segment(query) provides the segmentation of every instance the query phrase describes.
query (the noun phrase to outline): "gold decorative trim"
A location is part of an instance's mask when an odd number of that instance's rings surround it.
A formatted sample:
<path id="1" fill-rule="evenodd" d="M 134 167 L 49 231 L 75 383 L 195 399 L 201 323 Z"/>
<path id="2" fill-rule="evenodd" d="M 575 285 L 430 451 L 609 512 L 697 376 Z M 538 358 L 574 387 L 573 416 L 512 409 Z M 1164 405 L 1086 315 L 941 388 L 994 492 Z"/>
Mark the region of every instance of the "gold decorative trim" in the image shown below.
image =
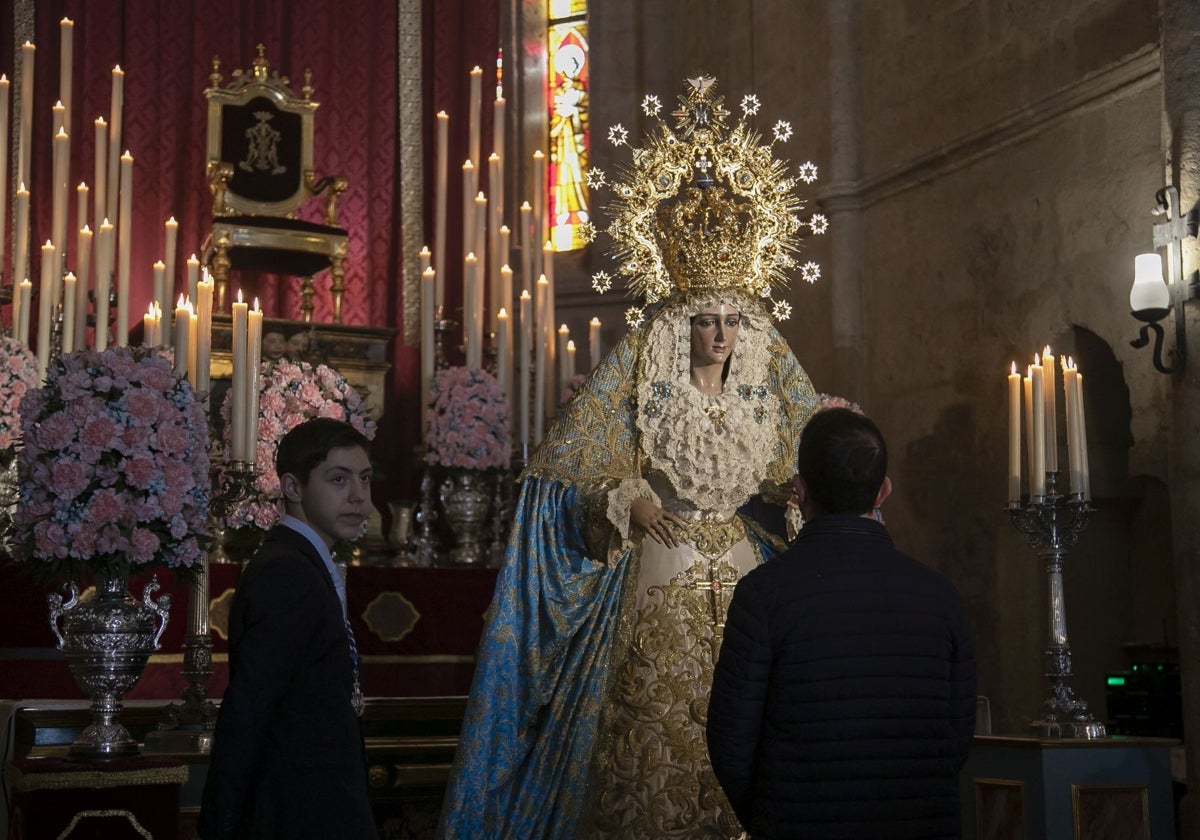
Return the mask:
<path id="1" fill-rule="evenodd" d="M 360 617 L 369 629 L 382 641 L 394 643 L 400 641 L 410 634 L 421 619 L 422 615 L 412 602 L 407 599 L 403 594 L 397 591 L 385 591 L 380 593 L 362 610 Z M 412 612 L 413 619 L 404 630 L 396 635 L 390 634 L 376 618 L 375 609 L 387 611 L 389 603 L 397 600 L 401 602 Z"/>
<path id="2" fill-rule="evenodd" d="M 21 129 L 22 99 L 22 66 L 20 45 L 27 41 L 36 42 L 35 11 L 35 0 L 14 0 L 11 12 L 13 27 L 12 49 L 13 53 L 12 81 L 10 87 L 11 117 L 8 149 L 12 155 L 12 165 L 7 173 L 10 180 L 7 192 L 8 218 L 15 219 L 15 212 L 18 172 L 19 167 L 17 153 Z M 11 227 L 12 237 L 9 243 L 11 247 L 7 253 L 16 253 L 16 224 Z M 12 287 L 13 279 L 5 275 L 5 285 Z M 0 237 L 5 234 L 0 226 Z M 1 265 L 0 274 L 4 273 Z"/>
<path id="3" fill-rule="evenodd" d="M 475 660 L 475 655 L 364 655 L 360 658 L 364 664 L 382 665 L 391 664 L 473 664 Z"/>
<path id="4" fill-rule="evenodd" d="M 182 664 L 184 660 L 184 655 L 181 651 L 180 653 L 173 653 L 153 654 L 149 657 L 148 664 Z M 214 653 L 211 657 L 212 663 L 228 663 L 228 653 Z"/>
<path id="5" fill-rule="evenodd" d="M 745 525 L 740 517 L 735 516 L 733 519 L 726 521 L 703 519 L 690 524 L 679 532 L 678 537 L 682 542 L 690 543 L 701 555 L 710 560 L 720 559 L 736 544 L 746 537 Z"/>
<path id="6" fill-rule="evenodd" d="M 112 817 L 123 817 L 127 819 L 132 829 L 147 840 L 153 840 L 152 834 L 140 823 L 132 812 L 124 809 L 108 809 L 106 810 L 87 810 L 78 812 L 64 830 L 57 836 L 57 840 L 63 840 L 69 836 L 83 819 L 91 817 L 107 818 Z"/>
<path id="7" fill-rule="evenodd" d="M 227 588 L 217 597 L 210 600 L 209 611 L 210 626 L 213 632 L 224 640 L 228 641 L 228 629 L 230 610 L 235 592 L 235 588 Z"/>
<path id="8" fill-rule="evenodd" d="M 1072 783 L 1071 789 L 1072 828 L 1074 840 L 1088 840 L 1081 831 L 1080 810 L 1080 795 L 1090 793 L 1120 793 L 1139 794 L 1143 832 L 1139 837 L 1129 837 L 1128 840 L 1151 840 L 1148 784 L 1090 784 Z"/>
<path id="9" fill-rule="evenodd" d="M 349 237 L 331 234 L 307 235 L 300 232 L 279 230 L 268 226 L 258 226 L 247 223 L 232 223 L 217 219 L 213 225 L 214 240 L 219 242 L 223 238 L 228 240 L 229 247 L 233 248 L 246 246 L 255 247 L 270 247 L 295 251 L 315 253 L 327 256 L 331 254 L 345 254 Z"/>
<path id="10" fill-rule="evenodd" d="M 467 654 L 401 655 L 380 654 L 378 655 L 362 655 L 361 659 L 364 664 L 384 665 L 391 664 L 473 664 L 476 656 Z M 168 654 L 153 654 L 149 659 L 149 664 L 182 664 L 184 653 L 170 653 Z M 211 660 L 215 663 L 228 663 L 229 657 L 227 653 L 214 653 Z"/>
<path id="11" fill-rule="evenodd" d="M 87 789 L 100 789 L 155 784 L 182 784 L 188 779 L 188 769 L 186 765 L 143 770 L 108 772 L 93 770 L 74 772 L 40 773 L 32 774 L 23 772 L 10 765 L 9 780 L 14 790 L 24 793 L 42 790 Z"/>
<path id="12" fill-rule="evenodd" d="M 273 202 L 260 202 L 232 193 L 224 193 L 224 212 L 241 212 L 261 215 L 280 216 L 294 212 L 310 195 L 304 174 L 313 170 L 314 113 L 320 104 L 306 97 L 297 97 L 286 77 L 280 77 L 276 70 L 268 77 L 264 67 L 256 67 L 254 71 L 239 75 L 240 71 L 235 71 L 233 83 L 227 88 L 218 87 L 219 82 L 210 77 L 213 84 L 204 90 L 207 104 L 206 154 L 210 163 L 221 162 L 221 137 L 222 113 L 225 106 L 242 107 L 259 98 L 269 100 L 279 111 L 299 117 L 301 130 L 299 168 L 296 174 L 296 189 L 291 195 Z"/>
<path id="13" fill-rule="evenodd" d="M 424 179 L 422 173 L 426 170 L 422 126 L 426 108 L 422 94 L 422 20 L 420 0 L 397 0 L 397 103 L 399 128 L 398 147 L 398 164 L 400 168 L 403 340 L 408 347 L 417 348 L 420 342 L 420 267 L 418 254 L 424 241 Z"/>

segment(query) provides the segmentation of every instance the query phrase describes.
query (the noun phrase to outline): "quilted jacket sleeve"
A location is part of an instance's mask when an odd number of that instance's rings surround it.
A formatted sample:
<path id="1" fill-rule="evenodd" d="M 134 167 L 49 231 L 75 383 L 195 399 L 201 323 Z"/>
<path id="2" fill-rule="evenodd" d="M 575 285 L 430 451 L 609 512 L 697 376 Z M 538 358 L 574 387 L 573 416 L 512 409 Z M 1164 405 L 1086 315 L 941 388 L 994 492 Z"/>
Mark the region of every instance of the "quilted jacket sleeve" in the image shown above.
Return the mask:
<path id="1" fill-rule="evenodd" d="M 707 725 L 707 738 L 713 769 L 740 821 L 745 825 L 750 825 L 754 770 L 771 667 L 772 654 L 764 600 L 768 592 L 755 586 L 761 575 L 751 574 L 738 583 L 729 608 L 720 655 L 715 669 Z"/>

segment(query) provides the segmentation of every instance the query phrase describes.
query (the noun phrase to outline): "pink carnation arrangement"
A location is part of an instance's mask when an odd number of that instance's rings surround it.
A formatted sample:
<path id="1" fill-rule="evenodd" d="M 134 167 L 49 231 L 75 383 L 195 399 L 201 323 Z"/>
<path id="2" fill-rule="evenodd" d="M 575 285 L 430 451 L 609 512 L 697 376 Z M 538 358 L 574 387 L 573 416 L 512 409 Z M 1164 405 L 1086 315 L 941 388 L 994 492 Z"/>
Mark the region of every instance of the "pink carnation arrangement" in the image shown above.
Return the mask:
<path id="1" fill-rule="evenodd" d="M 5 336 L 0 336 L 0 469 L 7 469 L 14 461 L 18 442 L 21 438 L 20 413 L 20 402 L 27 392 L 37 387 L 38 375 L 36 358 L 24 342 Z"/>
<path id="2" fill-rule="evenodd" d="M 497 380 L 486 371 L 458 366 L 439 370 L 430 386 L 430 405 L 426 413 L 428 429 L 426 462 L 436 465 L 481 470 L 505 467 L 511 460 L 511 434 L 508 402 Z"/>
<path id="3" fill-rule="evenodd" d="M 325 417 L 347 422 L 370 440 L 376 435 L 376 424 L 370 417 L 359 393 L 335 370 L 323 364 L 318 365 L 282 359 L 264 362 L 260 369 L 259 419 L 256 446 L 257 475 L 254 496 L 235 506 L 221 525 L 226 528 L 254 528 L 266 530 L 272 527 L 282 515 L 280 482 L 274 467 L 276 450 L 284 435 L 300 423 L 312 418 Z M 229 417 L 232 392 L 226 394 L 221 410 L 224 426 L 224 465 L 231 462 Z"/>
<path id="4" fill-rule="evenodd" d="M 209 487 L 206 414 L 188 382 L 175 375 L 169 362 L 155 351 L 114 346 L 103 351 L 86 350 L 65 355 L 49 367 L 45 387 L 29 390 L 20 404 L 22 444 L 18 452 L 19 498 L 11 544 L 14 556 L 30 564 L 44 577 L 80 580 L 87 574 L 126 577 L 133 569 L 161 565 L 186 573 L 200 565 L 206 548 Z"/>
<path id="5" fill-rule="evenodd" d="M 834 408 L 847 408 L 858 414 L 863 413 L 860 405 L 842 397 L 826 394 L 819 394 L 819 406 L 818 410 L 822 410 Z"/>
<path id="6" fill-rule="evenodd" d="M 566 386 L 560 392 L 559 404 L 560 408 L 565 406 L 575 395 L 582 387 L 587 378 L 585 374 L 574 374 Z"/>

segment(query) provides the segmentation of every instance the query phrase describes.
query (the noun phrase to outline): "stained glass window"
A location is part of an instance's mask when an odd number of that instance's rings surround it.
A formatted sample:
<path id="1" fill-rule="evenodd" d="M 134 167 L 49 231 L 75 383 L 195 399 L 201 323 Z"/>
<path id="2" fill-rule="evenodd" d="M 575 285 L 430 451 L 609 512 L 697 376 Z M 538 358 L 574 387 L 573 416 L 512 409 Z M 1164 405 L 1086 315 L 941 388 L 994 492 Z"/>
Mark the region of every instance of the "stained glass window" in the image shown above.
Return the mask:
<path id="1" fill-rule="evenodd" d="M 579 227 L 590 219 L 588 192 L 586 178 L 590 155 L 589 110 L 589 64 L 586 15 L 586 0 L 551 0 L 548 39 L 547 101 L 549 120 L 548 200 L 550 235 L 556 251 L 572 250 L 586 245 Z"/>

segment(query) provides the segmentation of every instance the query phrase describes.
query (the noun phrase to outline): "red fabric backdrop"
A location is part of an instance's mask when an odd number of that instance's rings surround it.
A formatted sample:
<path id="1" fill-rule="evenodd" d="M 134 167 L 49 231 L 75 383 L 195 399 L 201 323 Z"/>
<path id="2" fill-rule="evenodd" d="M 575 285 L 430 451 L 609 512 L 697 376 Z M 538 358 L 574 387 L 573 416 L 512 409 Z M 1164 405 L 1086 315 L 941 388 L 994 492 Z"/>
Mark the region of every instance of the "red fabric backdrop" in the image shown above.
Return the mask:
<path id="1" fill-rule="evenodd" d="M 304 68 L 311 68 L 317 102 L 314 166 L 318 174 L 344 174 L 350 183 L 340 205 L 339 220 L 351 235 L 343 315 L 345 323 L 389 327 L 402 325 L 400 197 L 403 178 L 420 177 L 428 196 L 432 187 L 433 114 L 439 110 L 465 116 L 469 68 L 479 63 L 491 74 L 499 41 L 498 0 L 423 0 L 423 114 L 399 114 L 397 92 L 397 0 L 171 0 L 38 0 L 36 7 L 36 57 L 32 162 L 32 252 L 50 236 L 51 202 L 45 186 L 51 180 L 51 106 L 58 97 L 61 17 L 74 20 L 70 230 L 76 230 L 74 184 L 94 181 L 94 118 L 110 116 L 111 68 L 118 62 L 125 71 L 123 145 L 135 157 L 130 322 L 137 324 L 152 295 L 152 263 L 163 256 L 165 220 L 173 215 L 179 223 L 176 289 L 180 286 L 185 258 L 198 251 L 211 223 L 211 198 L 204 179 L 206 112 L 204 94 L 214 54 L 227 81 L 235 68 L 248 68 L 258 43 L 265 44 L 267 60 L 298 87 Z M 387 481 L 376 489 L 376 501 L 414 496 L 417 480 L 411 452 L 418 439 L 419 354 L 397 338 L 391 353 L 393 372 L 375 454 Z M 269 317 L 295 317 L 299 310 L 298 283 L 259 277 L 256 290 Z M 401 119 L 422 119 L 427 161 L 419 173 L 400 172 L 398 124 Z M 14 33 L 11 12 L 0 13 L 0 71 L 14 77 Z M 451 161 L 466 159 L 466 119 L 461 116 L 451 135 Z M 315 319 L 329 320 L 328 276 L 318 279 Z M 458 305 L 462 293 L 450 282 L 448 305 Z M 490 109 L 485 108 L 482 137 L 491 138 Z M 452 237 L 446 253 L 457 253 Z M 459 167 L 450 166 L 453 185 Z"/>

